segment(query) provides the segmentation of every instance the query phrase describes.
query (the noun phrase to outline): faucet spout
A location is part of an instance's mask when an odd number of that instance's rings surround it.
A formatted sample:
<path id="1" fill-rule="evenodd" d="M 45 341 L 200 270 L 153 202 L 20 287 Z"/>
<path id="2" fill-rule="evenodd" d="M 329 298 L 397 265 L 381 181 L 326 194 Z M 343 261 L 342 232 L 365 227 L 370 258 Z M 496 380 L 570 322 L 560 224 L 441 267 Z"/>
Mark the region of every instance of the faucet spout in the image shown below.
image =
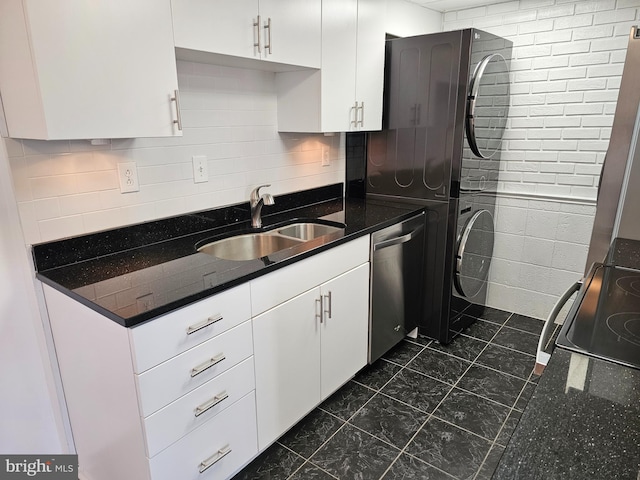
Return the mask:
<path id="1" fill-rule="evenodd" d="M 263 205 L 272 205 L 276 203 L 272 195 L 268 193 L 261 195 L 259 193 L 260 188 L 272 186 L 268 184 L 259 186 L 253 189 L 250 195 L 251 223 L 252 228 L 262 228 L 261 212 Z"/>

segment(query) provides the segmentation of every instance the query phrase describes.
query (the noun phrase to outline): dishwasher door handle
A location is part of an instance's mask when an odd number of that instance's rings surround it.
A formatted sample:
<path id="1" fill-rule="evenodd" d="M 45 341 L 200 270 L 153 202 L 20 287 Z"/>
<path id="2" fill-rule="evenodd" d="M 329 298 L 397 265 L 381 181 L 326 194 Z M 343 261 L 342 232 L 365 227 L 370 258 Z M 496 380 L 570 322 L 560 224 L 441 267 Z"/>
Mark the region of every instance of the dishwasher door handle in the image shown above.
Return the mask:
<path id="1" fill-rule="evenodd" d="M 382 241 L 374 244 L 372 249 L 375 251 L 388 247 L 401 244 L 408 242 L 417 236 L 423 229 L 423 225 L 421 225 L 411 232 L 405 235 Z"/>

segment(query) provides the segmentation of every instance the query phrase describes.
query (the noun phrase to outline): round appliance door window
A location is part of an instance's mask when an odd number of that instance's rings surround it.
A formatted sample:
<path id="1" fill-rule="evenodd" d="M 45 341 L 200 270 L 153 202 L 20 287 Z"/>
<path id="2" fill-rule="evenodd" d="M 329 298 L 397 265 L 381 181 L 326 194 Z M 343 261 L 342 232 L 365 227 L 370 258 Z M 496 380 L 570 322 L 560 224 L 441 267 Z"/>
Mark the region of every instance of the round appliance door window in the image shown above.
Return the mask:
<path id="1" fill-rule="evenodd" d="M 476 296 L 481 290 L 488 277 L 489 268 L 493 252 L 494 240 L 494 224 L 492 214 L 487 210 L 479 210 L 469 219 L 464 228 L 458 244 L 456 271 L 454 279 L 456 288 L 461 296 L 470 298 Z"/>
<path id="2" fill-rule="evenodd" d="M 508 116 L 510 88 L 509 69 L 506 61 L 502 55 L 496 53 L 485 57 L 476 67 L 471 82 L 466 121 L 467 138 L 469 146 L 475 155 L 481 158 L 491 158 L 500 148 Z"/>

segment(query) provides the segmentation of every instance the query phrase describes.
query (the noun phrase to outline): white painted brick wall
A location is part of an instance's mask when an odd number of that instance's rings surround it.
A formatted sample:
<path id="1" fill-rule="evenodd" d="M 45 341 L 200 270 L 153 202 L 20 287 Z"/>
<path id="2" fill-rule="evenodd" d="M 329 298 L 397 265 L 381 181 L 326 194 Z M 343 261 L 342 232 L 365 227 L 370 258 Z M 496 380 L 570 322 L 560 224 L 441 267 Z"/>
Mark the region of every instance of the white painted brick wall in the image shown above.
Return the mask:
<path id="1" fill-rule="evenodd" d="M 491 306 L 545 319 L 560 295 L 583 274 L 593 221 L 598 178 L 611 131 L 630 27 L 640 22 L 640 0 L 520 0 L 446 13 L 443 17 L 443 30 L 475 27 L 506 37 L 514 42 L 512 69 L 512 100 L 508 128 L 505 134 L 496 218 L 495 257 L 491 267 L 488 301 Z"/>
<path id="2" fill-rule="evenodd" d="M 114 140 L 107 146 L 95 146 L 83 141 L 37 141 L 5 139 L 26 242 L 31 244 L 247 201 L 251 189 L 258 184 L 271 183 L 271 194 L 281 194 L 344 181 L 344 135 L 281 134 L 276 131 L 277 105 L 274 73 L 178 61 L 178 71 L 184 127 L 183 137 Z M 116 163 L 136 161 L 140 186 L 140 192 L 120 194 Z M 193 183 L 192 155 L 205 155 L 208 161 L 209 179 L 207 183 Z M 323 146 L 330 148 L 331 166 L 321 167 L 321 150 Z"/>
<path id="3" fill-rule="evenodd" d="M 514 42 L 512 105 L 510 129 L 518 129 L 517 135 L 507 133 L 504 147 L 507 152 L 526 152 L 526 162 L 540 165 L 550 160 L 558 164 L 577 163 L 576 157 L 583 154 L 586 162 L 601 165 L 604 155 L 593 155 L 606 152 L 630 28 L 640 20 L 640 0 L 521 0 L 450 12 L 443 15 L 443 30 L 449 30 L 474 26 L 505 37 Z M 539 170 L 540 186 L 531 184 L 531 176 L 501 175 L 500 189 L 505 192 L 564 196 L 595 200 L 600 168 L 567 171 L 558 166 L 554 180 L 550 182 L 551 169 Z M 556 154 L 563 151 L 577 152 L 577 156 L 563 157 Z M 502 169 L 508 173 L 511 160 L 507 157 Z M 545 117 L 542 125 L 537 121 L 540 116 Z"/>

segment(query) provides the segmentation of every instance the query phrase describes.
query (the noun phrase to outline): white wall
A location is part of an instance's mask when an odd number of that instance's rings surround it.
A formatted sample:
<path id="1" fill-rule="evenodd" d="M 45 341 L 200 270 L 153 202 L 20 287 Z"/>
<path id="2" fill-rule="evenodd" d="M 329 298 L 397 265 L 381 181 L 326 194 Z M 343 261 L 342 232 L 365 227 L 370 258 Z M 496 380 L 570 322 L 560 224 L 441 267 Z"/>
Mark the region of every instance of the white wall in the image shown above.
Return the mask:
<path id="1" fill-rule="evenodd" d="M 294 134 L 279 134 L 276 127 L 277 103 L 275 88 L 275 73 L 179 61 L 178 66 L 184 137 L 116 140 L 105 146 L 92 146 L 87 141 L 35 141 L 6 139 L 18 204 L 26 242 L 30 244 L 246 201 L 252 188 L 260 184 L 271 183 L 271 194 L 286 193 L 344 181 L 344 135 L 333 136 Z M 118 185 L 116 164 L 130 161 L 137 162 L 140 192 L 121 194 Z M 194 184 L 191 159 L 192 155 L 205 155 L 208 161 L 209 179 L 207 183 Z M 321 146 L 330 148 L 331 166 L 321 166 Z"/>
<path id="2" fill-rule="evenodd" d="M 495 257 L 490 275 L 489 303 L 493 306 L 540 318 L 547 316 L 555 301 L 570 284 L 582 276 L 594 216 L 598 177 L 608 144 L 630 29 L 640 18 L 640 0 L 520 0 L 450 12 L 444 14 L 443 29 L 449 30 L 474 26 L 514 41 L 512 68 L 512 99 L 509 124 L 505 136 L 502 168 L 500 174 Z"/>
<path id="3" fill-rule="evenodd" d="M 28 454 L 67 453 L 68 449 L 65 437 L 62 417 L 56 392 L 54 368 L 50 363 L 43 325 L 37 308 L 32 269 L 27 256 L 12 187 L 8 162 L 4 145 L 0 142 L 0 251 L 0 392 L 0 451 L 4 454 Z"/>

